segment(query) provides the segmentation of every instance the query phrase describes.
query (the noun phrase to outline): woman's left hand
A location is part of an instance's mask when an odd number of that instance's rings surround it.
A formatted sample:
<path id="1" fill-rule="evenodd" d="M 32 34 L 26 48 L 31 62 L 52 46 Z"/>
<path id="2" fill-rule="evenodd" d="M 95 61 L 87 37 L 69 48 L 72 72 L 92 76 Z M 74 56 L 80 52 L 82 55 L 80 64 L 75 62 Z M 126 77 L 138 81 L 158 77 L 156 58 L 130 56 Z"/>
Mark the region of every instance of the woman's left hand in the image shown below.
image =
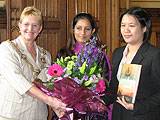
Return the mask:
<path id="1" fill-rule="evenodd" d="M 123 98 L 117 97 L 117 101 L 115 102 L 117 102 L 127 109 L 128 110 L 133 110 L 134 108 L 134 104 L 130 103 L 127 103 L 124 98 L 124 96 L 121 97 Z"/>

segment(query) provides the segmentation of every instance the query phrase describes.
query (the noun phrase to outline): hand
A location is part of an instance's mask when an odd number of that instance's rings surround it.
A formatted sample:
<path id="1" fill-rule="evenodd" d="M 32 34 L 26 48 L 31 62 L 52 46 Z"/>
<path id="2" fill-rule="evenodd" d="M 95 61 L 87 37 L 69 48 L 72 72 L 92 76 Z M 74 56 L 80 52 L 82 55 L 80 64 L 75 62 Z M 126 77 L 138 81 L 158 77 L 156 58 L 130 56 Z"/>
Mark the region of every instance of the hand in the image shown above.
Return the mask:
<path id="1" fill-rule="evenodd" d="M 48 104 L 51 106 L 53 110 L 60 119 L 66 112 L 66 104 L 65 104 L 60 100 L 54 97 L 49 97 L 50 101 L 49 99 L 50 103 Z"/>
<path id="2" fill-rule="evenodd" d="M 133 110 L 134 108 L 134 104 L 128 103 L 125 101 L 124 96 L 121 97 L 123 98 L 117 97 L 117 101 L 115 102 L 117 102 L 127 109 L 128 110 Z"/>
<path id="3" fill-rule="evenodd" d="M 61 109 L 56 109 L 52 108 L 54 112 L 55 112 L 58 117 L 59 118 L 63 117 L 65 115 L 66 111 L 67 110 Z"/>

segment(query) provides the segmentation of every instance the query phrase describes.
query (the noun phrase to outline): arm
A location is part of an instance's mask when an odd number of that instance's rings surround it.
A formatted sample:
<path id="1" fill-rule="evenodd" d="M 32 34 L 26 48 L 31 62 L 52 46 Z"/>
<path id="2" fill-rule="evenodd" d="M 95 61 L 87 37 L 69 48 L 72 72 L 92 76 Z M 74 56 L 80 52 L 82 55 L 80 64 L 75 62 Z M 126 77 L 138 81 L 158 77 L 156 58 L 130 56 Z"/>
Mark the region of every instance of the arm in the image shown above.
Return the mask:
<path id="1" fill-rule="evenodd" d="M 112 63 L 111 61 L 112 65 L 111 64 L 112 69 L 111 80 L 109 82 L 109 86 L 107 90 L 107 92 L 108 94 L 102 97 L 102 98 L 107 105 L 110 104 L 111 104 L 116 101 L 117 95 L 118 83 L 119 85 L 117 78 L 117 73 L 119 64 L 122 57 L 123 49 L 121 50 L 116 49 L 113 53 L 112 58 Z"/>
<path id="2" fill-rule="evenodd" d="M 147 53 L 144 59 L 145 59 L 146 64 L 144 64 L 143 72 L 141 77 L 141 81 L 144 83 L 140 83 L 140 87 L 139 89 L 143 90 L 143 95 L 139 96 L 137 96 L 138 98 L 136 99 L 144 99 L 142 100 L 136 100 L 134 107 L 134 113 L 137 114 L 142 114 L 146 113 L 150 111 L 154 111 L 158 109 L 160 105 L 160 53 L 159 49 L 157 53 L 157 51 L 151 51 L 150 49 L 150 53 Z M 147 65 L 149 66 L 144 66 Z M 148 72 L 149 70 L 149 74 Z M 150 60 L 147 60 L 148 59 Z M 148 61 L 150 62 L 147 62 Z M 140 98 L 141 97 L 143 98 Z"/>
<path id="3" fill-rule="evenodd" d="M 58 99 L 54 97 L 49 96 L 45 94 L 35 86 L 33 85 L 27 92 L 27 94 L 45 103 L 52 107 L 52 108 L 56 113 L 58 117 L 62 117 L 65 113 L 66 109 L 64 108 L 67 106 Z"/>
<path id="4" fill-rule="evenodd" d="M 55 111 L 60 118 L 64 113 L 65 109 L 65 104 L 64 104 L 60 101 L 57 99 L 53 97 L 50 97 L 46 95 L 37 88 L 38 87 L 33 86 L 32 81 L 33 78 L 32 73 L 29 67 L 26 63 L 26 62 L 22 60 L 20 56 L 18 55 L 14 49 L 12 49 L 7 42 L 5 42 L 0 45 L 0 56 L 4 59 L 0 59 L 0 62 L 3 64 L 0 64 L 0 73 L 4 80 L 7 84 L 7 86 L 10 91 L 12 90 L 12 96 L 18 96 L 20 97 L 27 93 L 28 94 L 33 97 L 40 100 L 45 103 L 52 106 Z M 60 110 L 57 110 L 58 109 Z"/>

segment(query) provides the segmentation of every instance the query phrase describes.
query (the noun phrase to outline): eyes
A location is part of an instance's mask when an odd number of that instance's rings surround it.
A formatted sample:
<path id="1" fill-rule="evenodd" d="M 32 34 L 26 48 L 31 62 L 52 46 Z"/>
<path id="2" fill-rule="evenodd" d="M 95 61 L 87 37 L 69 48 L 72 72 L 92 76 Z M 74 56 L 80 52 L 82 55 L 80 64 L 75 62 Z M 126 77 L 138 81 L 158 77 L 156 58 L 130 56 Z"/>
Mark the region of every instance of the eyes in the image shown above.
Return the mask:
<path id="1" fill-rule="evenodd" d="M 83 31 L 87 33 L 92 31 L 92 28 L 88 26 L 89 27 L 76 26 L 75 27 L 75 31 L 78 32 Z"/>
<path id="2" fill-rule="evenodd" d="M 30 26 L 34 29 L 38 29 L 40 26 L 40 24 L 35 24 L 25 23 L 21 23 L 22 26 L 26 28 L 30 27 Z"/>
<path id="3" fill-rule="evenodd" d="M 133 24 L 125 25 L 127 24 L 125 24 L 121 24 L 121 28 L 128 27 L 132 27 L 130 28 L 135 27 L 137 26 Z"/>

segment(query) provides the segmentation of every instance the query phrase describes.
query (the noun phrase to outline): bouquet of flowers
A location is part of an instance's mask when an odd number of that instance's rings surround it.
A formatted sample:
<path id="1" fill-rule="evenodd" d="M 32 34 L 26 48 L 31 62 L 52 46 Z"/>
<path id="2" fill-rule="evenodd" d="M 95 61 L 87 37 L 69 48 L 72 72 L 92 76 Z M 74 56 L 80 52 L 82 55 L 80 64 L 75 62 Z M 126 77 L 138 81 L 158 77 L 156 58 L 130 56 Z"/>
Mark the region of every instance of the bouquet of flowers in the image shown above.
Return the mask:
<path id="1" fill-rule="evenodd" d="M 47 82 L 37 82 L 36 80 L 35 84 L 44 92 L 48 95 L 53 96 L 54 96 L 60 99 L 70 107 L 75 109 L 76 111 L 81 112 L 103 112 L 107 110 L 107 108 L 103 102 L 100 98 L 100 96 L 104 94 L 107 85 L 106 80 L 102 77 L 102 73 L 103 69 L 102 68 L 101 61 L 104 59 L 105 55 L 101 49 L 101 48 L 97 47 L 96 40 L 95 36 L 94 38 L 88 41 L 77 55 L 70 56 L 58 58 L 57 59 L 48 69 L 48 74 L 49 78 Z"/>

